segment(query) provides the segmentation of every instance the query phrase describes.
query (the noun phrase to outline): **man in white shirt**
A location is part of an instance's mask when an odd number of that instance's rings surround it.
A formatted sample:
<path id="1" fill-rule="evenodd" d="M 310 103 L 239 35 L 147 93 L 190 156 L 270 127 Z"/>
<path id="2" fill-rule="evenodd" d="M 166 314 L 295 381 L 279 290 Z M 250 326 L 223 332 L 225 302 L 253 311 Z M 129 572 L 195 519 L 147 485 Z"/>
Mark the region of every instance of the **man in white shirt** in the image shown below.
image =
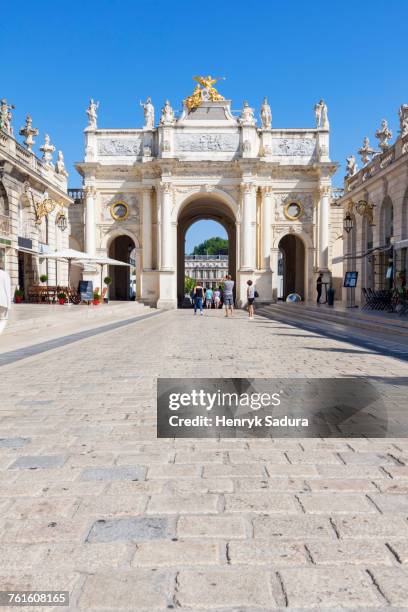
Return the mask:
<path id="1" fill-rule="evenodd" d="M 0 268 L 0 334 L 6 326 L 8 316 L 11 306 L 11 284 L 9 274 Z"/>

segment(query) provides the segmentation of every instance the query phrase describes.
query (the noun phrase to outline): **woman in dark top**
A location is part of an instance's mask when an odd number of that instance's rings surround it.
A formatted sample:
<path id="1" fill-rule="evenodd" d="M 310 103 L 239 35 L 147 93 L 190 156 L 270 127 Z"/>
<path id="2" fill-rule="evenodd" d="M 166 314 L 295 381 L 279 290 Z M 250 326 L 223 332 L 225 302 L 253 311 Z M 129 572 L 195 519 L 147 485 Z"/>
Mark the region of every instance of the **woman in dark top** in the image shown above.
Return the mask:
<path id="1" fill-rule="evenodd" d="M 198 307 L 200 310 L 200 315 L 203 315 L 203 310 L 204 290 L 202 284 L 199 280 L 194 289 L 194 315 L 196 315 L 197 309 Z"/>

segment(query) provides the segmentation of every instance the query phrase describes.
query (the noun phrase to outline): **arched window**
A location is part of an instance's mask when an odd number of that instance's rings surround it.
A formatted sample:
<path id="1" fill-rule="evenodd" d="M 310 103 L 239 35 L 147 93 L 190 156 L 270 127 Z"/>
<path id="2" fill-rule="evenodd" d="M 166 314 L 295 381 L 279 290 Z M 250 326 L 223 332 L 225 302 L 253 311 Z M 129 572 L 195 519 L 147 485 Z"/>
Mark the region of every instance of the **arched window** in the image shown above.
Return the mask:
<path id="1" fill-rule="evenodd" d="M 7 193 L 5 188 L 2 182 L 0 180 L 0 215 L 3 215 L 8 216 L 9 214 L 9 207 Z"/>

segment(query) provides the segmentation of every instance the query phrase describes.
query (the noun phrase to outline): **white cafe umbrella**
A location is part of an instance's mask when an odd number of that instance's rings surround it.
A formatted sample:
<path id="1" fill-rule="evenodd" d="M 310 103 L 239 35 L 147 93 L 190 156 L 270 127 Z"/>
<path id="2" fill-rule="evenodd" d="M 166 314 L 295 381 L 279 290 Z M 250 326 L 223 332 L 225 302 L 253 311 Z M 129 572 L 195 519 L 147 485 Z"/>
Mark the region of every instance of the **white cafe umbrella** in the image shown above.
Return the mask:
<path id="1" fill-rule="evenodd" d="M 86 261 L 90 263 L 94 263 L 100 266 L 101 270 L 100 272 L 101 276 L 101 286 L 100 290 L 102 295 L 103 275 L 103 269 L 104 265 L 121 266 L 125 266 L 130 267 L 131 264 L 122 261 L 107 257 L 101 256 L 88 257 Z"/>
<path id="2" fill-rule="evenodd" d="M 42 257 L 50 259 L 55 259 L 64 260 L 68 262 L 68 286 L 69 284 L 71 265 L 73 261 L 87 261 L 92 259 L 92 256 L 90 254 L 73 249 L 67 248 L 48 253 L 42 254 Z"/>

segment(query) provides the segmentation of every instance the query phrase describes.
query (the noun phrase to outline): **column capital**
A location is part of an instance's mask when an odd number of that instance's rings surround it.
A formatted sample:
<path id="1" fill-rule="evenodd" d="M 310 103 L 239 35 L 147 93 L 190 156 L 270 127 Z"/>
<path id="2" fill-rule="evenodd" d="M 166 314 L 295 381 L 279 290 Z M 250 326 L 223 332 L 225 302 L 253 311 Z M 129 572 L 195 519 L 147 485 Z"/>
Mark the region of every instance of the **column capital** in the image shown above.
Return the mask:
<path id="1" fill-rule="evenodd" d="M 85 187 L 84 185 L 83 191 L 85 195 L 85 197 L 95 197 L 97 192 L 96 187 L 93 185 L 86 185 Z"/>
<path id="2" fill-rule="evenodd" d="M 261 192 L 264 197 L 269 197 L 272 195 L 273 191 L 273 187 L 271 186 L 261 186 L 260 188 Z"/>
<path id="3" fill-rule="evenodd" d="M 330 196 L 332 187 L 330 186 L 332 185 L 320 184 L 318 187 L 318 193 L 319 197 L 328 196 Z"/>
<path id="4" fill-rule="evenodd" d="M 154 189 L 154 187 L 150 185 L 148 186 L 143 186 L 142 189 L 142 193 L 145 195 L 151 195 Z"/>
<path id="5" fill-rule="evenodd" d="M 171 194 L 173 191 L 173 185 L 171 182 L 165 181 L 161 181 L 159 185 L 160 189 L 161 192 L 165 194 Z"/>
<path id="6" fill-rule="evenodd" d="M 256 187 L 255 183 L 253 182 L 242 182 L 240 185 L 241 192 L 244 194 L 248 195 L 252 195 L 255 193 Z"/>

